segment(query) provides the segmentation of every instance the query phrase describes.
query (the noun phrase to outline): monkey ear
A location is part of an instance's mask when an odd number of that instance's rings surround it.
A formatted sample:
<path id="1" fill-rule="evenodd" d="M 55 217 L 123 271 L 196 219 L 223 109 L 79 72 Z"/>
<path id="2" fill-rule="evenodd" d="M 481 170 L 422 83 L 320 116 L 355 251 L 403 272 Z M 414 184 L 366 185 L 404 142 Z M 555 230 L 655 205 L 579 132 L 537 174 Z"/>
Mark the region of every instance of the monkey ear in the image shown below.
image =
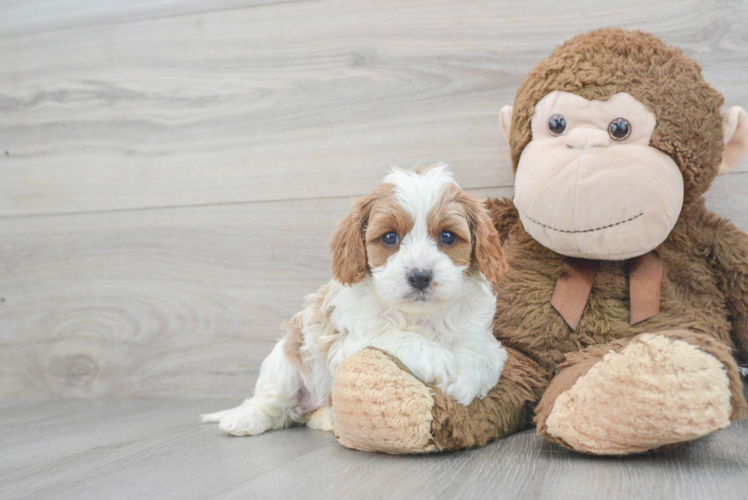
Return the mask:
<path id="1" fill-rule="evenodd" d="M 333 256 L 332 268 L 334 277 L 344 285 L 351 285 L 361 281 L 365 275 L 367 268 L 367 259 L 364 232 L 373 204 L 379 197 L 373 193 L 357 199 L 351 213 L 340 222 L 332 238 L 331 249 Z"/>
<path id="2" fill-rule="evenodd" d="M 722 124 L 724 143 L 724 148 L 722 156 L 722 161 L 719 170 L 718 175 L 723 175 L 731 172 L 739 166 L 748 154 L 748 114 L 738 105 L 727 110 L 723 116 L 722 120 Z"/>
<path id="3" fill-rule="evenodd" d="M 474 235 L 473 250 L 476 261 L 480 270 L 496 288 L 507 272 L 507 265 L 505 260 L 498 233 L 492 222 L 488 211 L 481 202 L 472 198 L 471 216 Z"/>
<path id="4" fill-rule="evenodd" d="M 503 106 L 500 112 L 499 118 L 499 122 L 500 128 L 505 139 L 509 143 L 510 132 L 513 110 L 513 106 Z"/>

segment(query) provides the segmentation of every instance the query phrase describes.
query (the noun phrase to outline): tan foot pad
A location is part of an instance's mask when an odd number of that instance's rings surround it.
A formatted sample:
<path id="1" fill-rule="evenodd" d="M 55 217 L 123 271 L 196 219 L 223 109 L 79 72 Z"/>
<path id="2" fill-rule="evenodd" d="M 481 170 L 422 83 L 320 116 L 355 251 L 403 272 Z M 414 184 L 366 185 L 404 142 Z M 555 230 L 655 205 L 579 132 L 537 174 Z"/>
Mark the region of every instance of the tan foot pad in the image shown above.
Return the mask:
<path id="1" fill-rule="evenodd" d="M 344 362 L 338 371 L 334 381 L 332 396 L 333 428 L 340 443 L 346 447 L 367 451 L 378 451 L 396 454 L 423 453 L 438 451 L 432 441 L 431 430 L 433 399 L 427 387 L 410 374 L 402 370 L 391 358 L 381 351 L 369 349 L 356 354 Z"/>
<path id="2" fill-rule="evenodd" d="M 549 435 L 562 441 L 575 450 L 592 454 L 621 455 L 643 452 L 671 444 L 694 440 L 729 425 L 731 408 L 728 376 L 721 362 L 711 355 L 686 342 L 652 334 L 645 334 L 637 337 L 619 353 L 611 352 L 575 382 L 573 386 L 558 397 L 546 422 Z"/>

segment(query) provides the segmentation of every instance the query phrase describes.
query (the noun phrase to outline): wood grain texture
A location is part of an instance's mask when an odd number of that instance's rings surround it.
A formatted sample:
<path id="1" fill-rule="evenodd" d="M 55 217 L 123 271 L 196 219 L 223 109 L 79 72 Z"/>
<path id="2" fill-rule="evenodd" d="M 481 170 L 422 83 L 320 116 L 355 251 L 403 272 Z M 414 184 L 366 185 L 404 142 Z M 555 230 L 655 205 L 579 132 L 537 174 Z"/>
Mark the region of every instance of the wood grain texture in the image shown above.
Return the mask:
<path id="1" fill-rule="evenodd" d="M 245 397 L 251 394 L 259 366 L 281 334 L 280 323 L 300 310 L 303 297 L 315 291 L 332 277 L 328 240 L 338 221 L 348 213 L 353 202 L 348 197 L 235 205 L 6 219 L 0 219 L 0 298 L 0 395 L 7 397 Z M 509 196 L 511 189 L 480 190 L 480 196 Z"/>
<path id="2" fill-rule="evenodd" d="M 5 0 L 0 5 L 0 37 L 21 36 L 45 32 L 78 29 L 91 26 L 102 26 L 150 19 L 171 17 L 222 10 L 237 9 L 269 4 L 292 2 L 301 0 L 82 0 L 70 1 L 48 0 Z"/>
<path id="3" fill-rule="evenodd" d="M 303 297 L 330 279 L 329 234 L 349 209 L 351 198 L 369 192 L 390 166 L 450 161 L 460 183 L 479 196 L 511 196 L 513 183 L 506 146 L 496 122 L 499 108 L 510 102 L 524 74 L 559 43 L 573 34 L 608 25 L 647 29 L 680 46 L 703 65 L 706 78 L 725 95 L 727 104 L 748 106 L 748 3 L 734 1 L 580 2 L 574 11 L 556 1 L 513 2 L 418 0 L 412 2 L 324 0 L 235 9 L 263 0 L 39 1 L 0 4 L 0 397 L 96 397 L 241 398 L 251 393 L 259 366 L 280 333 L 279 323 L 299 310 Z M 707 205 L 748 231 L 748 166 L 744 164 L 737 172 L 715 181 Z"/>
<path id="4" fill-rule="evenodd" d="M 464 186 L 511 186 L 507 149 L 496 120 L 500 107 L 513 101 L 515 89 L 527 71 L 565 39 L 579 32 L 610 25 L 648 30 L 679 46 L 702 63 L 706 78 L 726 96 L 727 103 L 748 106 L 748 41 L 744 36 L 748 18 L 748 3 L 736 1 L 662 1 L 634 0 L 619 3 L 581 2 L 573 8 L 553 0 L 522 2 L 419 0 L 413 2 L 324 0 L 191 15 L 0 39 L 0 216 L 80 212 L 219 203 L 357 195 L 380 178 L 381 163 L 402 165 L 446 161 L 458 168 Z"/>
<path id="5" fill-rule="evenodd" d="M 339 446 L 331 434 L 304 428 L 277 431 L 250 438 L 233 438 L 223 435 L 215 425 L 198 425 L 197 414 L 227 407 L 232 401 L 48 400 L 44 401 L 0 401 L 0 440 L 3 452 L 0 456 L 0 497 L 18 499 L 44 498 L 55 499 L 215 499 L 402 498 L 422 500 L 437 498 L 505 499 L 518 500 L 635 499 L 639 500 L 744 499 L 748 486 L 748 420 L 735 423 L 726 429 L 691 444 L 667 452 L 624 458 L 603 458 L 579 455 L 551 444 L 527 430 L 475 450 L 427 456 L 394 456 L 353 451 Z"/>
<path id="6" fill-rule="evenodd" d="M 151 397 L 178 398 L 245 397 L 251 394 L 260 364 L 281 332 L 279 324 L 299 310 L 303 298 L 330 279 L 329 235 L 351 207 L 352 198 L 333 198 L 216 206 L 0 219 L 0 354 L 0 397 Z M 732 213 L 738 226 L 748 231 L 748 173 L 718 179 L 708 199 L 711 208 Z M 512 196 L 510 187 L 470 191 L 480 197 Z"/>

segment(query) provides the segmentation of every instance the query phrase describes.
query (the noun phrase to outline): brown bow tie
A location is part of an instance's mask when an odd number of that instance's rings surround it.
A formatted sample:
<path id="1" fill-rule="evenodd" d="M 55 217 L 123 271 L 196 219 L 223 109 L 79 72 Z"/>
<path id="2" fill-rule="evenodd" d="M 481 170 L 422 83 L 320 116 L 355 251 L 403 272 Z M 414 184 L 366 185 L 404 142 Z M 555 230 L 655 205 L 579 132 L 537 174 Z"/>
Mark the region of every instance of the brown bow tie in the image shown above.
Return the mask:
<path id="1" fill-rule="evenodd" d="M 550 303 L 559 313 L 572 329 L 576 330 L 584 311 L 596 275 L 600 266 L 600 261 L 566 257 Z M 633 325 L 657 315 L 660 310 L 661 283 L 663 273 L 661 261 L 657 249 L 642 255 L 631 259 L 629 269 L 630 299 L 630 323 Z"/>

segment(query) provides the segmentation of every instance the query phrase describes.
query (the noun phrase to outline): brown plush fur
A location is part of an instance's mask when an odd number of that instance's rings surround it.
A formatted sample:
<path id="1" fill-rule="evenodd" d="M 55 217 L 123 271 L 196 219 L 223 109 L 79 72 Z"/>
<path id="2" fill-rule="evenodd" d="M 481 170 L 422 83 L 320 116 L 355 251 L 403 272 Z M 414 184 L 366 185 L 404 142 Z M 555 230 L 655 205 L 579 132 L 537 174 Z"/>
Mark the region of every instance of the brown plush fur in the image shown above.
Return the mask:
<path id="1" fill-rule="evenodd" d="M 549 303 L 563 263 L 563 257 L 541 246 L 526 233 L 510 199 L 489 201 L 489 205 L 504 243 L 504 250 L 510 269 L 499 290 L 498 308 L 495 320 L 495 332 L 503 344 L 525 352 L 551 373 L 560 371 L 537 410 L 538 432 L 544 433 L 544 420 L 549 414 L 556 396 L 568 388 L 594 364 L 587 361 L 592 358 L 601 359 L 606 352 L 622 350 L 631 337 L 642 333 L 681 329 L 692 332 L 686 340 L 722 361 L 730 379 L 733 409 L 732 420 L 745 417 L 745 402 L 742 396 L 742 386 L 731 351 L 735 348 L 731 332 L 739 340 L 745 353 L 746 323 L 748 300 L 745 280 L 748 276 L 748 237 L 726 221 L 705 209 L 702 201 L 686 210 L 660 251 L 665 271 L 662 286 L 662 302 L 660 315 L 633 326 L 629 324 L 628 276 L 625 262 L 603 262 L 594 283 L 585 313 L 576 332 L 572 332 Z M 522 297 L 524 308 L 515 307 L 517 297 Z"/>
<path id="2" fill-rule="evenodd" d="M 635 336 L 646 333 L 670 337 L 685 342 L 719 360 L 728 378 L 732 421 L 744 417 L 747 409 L 734 355 L 748 354 L 748 236 L 705 208 L 702 196 L 718 171 L 723 148 L 720 110 L 724 99 L 702 79 L 698 64 L 650 34 L 609 28 L 578 36 L 559 47 L 527 75 L 516 95 L 510 138 L 511 155 L 515 171 L 524 148 L 532 138 L 530 126 L 535 104 L 551 91 L 559 90 L 602 101 L 619 92 L 628 92 L 658 117 L 650 145 L 671 156 L 682 172 L 685 186 L 684 206 L 677 224 L 659 250 L 664 269 L 660 314 L 631 326 L 628 265 L 625 261 L 602 261 L 577 331 L 572 331 L 550 303 L 564 257 L 540 245 L 525 230 L 511 200 L 491 200 L 487 203 L 510 269 L 499 285 L 494 327 L 496 335 L 510 354 L 498 385 L 484 398 L 464 408 L 433 387 L 432 442 L 439 450 L 473 447 L 529 427 L 534 411 L 539 433 L 561 444 L 567 444 L 547 434 L 546 421 L 558 397 L 568 390 L 610 351 L 621 352 Z M 629 452 L 647 449 L 633 446 Z"/>
<path id="3" fill-rule="evenodd" d="M 702 196 L 717 173 L 723 148 L 720 109 L 723 98 L 702 79 L 698 64 L 650 34 L 612 29 L 580 35 L 561 46 L 529 73 L 517 92 L 511 128 L 510 145 L 515 170 L 524 147 L 531 141 L 530 123 L 536 102 L 553 90 L 572 92 L 587 99 L 604 100 L 619 92 L 627 92 L 647 106 L 658 118 L 651 145 L 672 157 L 682 172 L 685 185 L 685 201 L 678 222 L 659 250 L 663 268 L 660 314 L 631 326 L 628 266 L 627 261 L 602 261 L 577 331 L 572 331 L 550 303 L 564 257 L 540 245 L 525 230 L 511 199 L 487 201 L 510 270 L 499 284 L 494 333 L 510 354 L 498 385 L 484 398 L 464 408 L 432 386 L 434 403 L 431 422 L 433 443 L 439 450 L 473 447 L 529 427 L 534 411 L 539 434 L 567 446 L 563 441 L 548 435 L 546 423 L 556 401 L 611 351 L 620 352 L 639 334 L 653 334 L 684 342 L 720 361 L 729 387 L 730 421 L 745 417 L 746 404 L 734 354 L 748 358 L 748 235 L 705 208 Z M 622 454 L 678 445 L 669 441 L 643 447 L 636 443 L 615 452 Z M 379 409 L 399 413 L 400 407 Z M 375 442 L 369 449 L 380 449 Z"/>
<path id="4" fill-rule="evenodd" d="M 585 312 L 577 332 L 573 335 L 549 302 L 562 267 L 563 257 L 540 245 L 524 229 L 510 199 L 488 201 L 504 243 L 504 251 L 511 268 L 501 285 L 495 324 L 497 337 L 506 343 L 528 353 L 546 368 L 554 371 L 564 360 L 564 355 L 590 346 L 632 337 L 640 333 L 670 330 L 675 326 L 712 337 L 724 345 L 734 347 L 730 332 L 740 333 L 735 337 L 744 340 L 748 291 L 744 280 L 748 275 L 748 237 L 725 220 L 708 211 L 702 201 L 684 212 L 687 216 L 681 218 L 660 250 L 665 272 L 663 279 L 661 312 L 653 318 L 633 326 L 629 324 L 628 275 L 625 261 L 603 261 L 595 280 Z M 524 308 L 512 307 L 516 297 L 523 297 Z M 725 236 L 729 237 L 733 250 L 726 254 Z M 724 284 L 740 284 L 729 288 Z"/>
<path id="5" fill-rule="evenodd" d="M 437 388 L 430 385 L 434 400 L 432 427 L 433 442 L 440 451 L 454 450 L 484 445 L 490 441 L 516 432 L 531 424 L 532 418 L 532 403 L 538 400 L 550 381 L 550 373 L 542 368 L 537 362 L 516 350 L 508 348 L 508 357 L 499 382 L 483 399 L 477 399 L 468 407 L 460 405 Z"/>
<path id="6" fill-rule="evenodd" d="M 641 333 L 681 328 L 694 332 L 690 341 L 725 363 L 731 385 L 733 410 L 732 421 L 744 417 L 745 407 L 741 382 L 730 350 L 734 347 L 731 330 L 746 338 L 748 290 L 742 289 L 748 282 L 748 238 L 728 222 L 707 211 L 702 202 L 695 204 L 679 222 L 661 249 L 665 273 L 662 290 L 662 309 L 660 314 L 635 326 L 629 324 L 628 276 L 626 262 L 603 262 L 596 278 L 585 313 L 576 332 L 572 332 L 560 316 L 549 304 L 564 258 L 540 245 L 524 230 L 511 200 L 488 200 L 489 209 L 504 246 L 509 271 L 500 285 L 495 322 L 495 334 L 510 351 L 509 359 L 498 385 L 483 401 L 477 401 L 467 409 L 437 393 L 435 399 L 433 431 L 439 449 L 452 449 L 475 446 L 530 426 L 531 413 L 526 412 L 537 404 L 554 373 L 553 383 L 537 410 L 538 432 L 544 433 L 544 424 L 556 396 L 568 388 L 606 353 L 623 349 L 631 337 Z M 716 265 L 715 252 L 727 252 L 722 235 L 728 235 L 729 243 L 738 247 L 721 258 L 724 266 Z M 741 284 L 724 292 L 721 284 L 727 281 Z M 742 315 L 732 316 L 729 311 L 745 311 Z M 519 355 L 525 361 L 518 366 L 515 361 Z M 729 316 L 743 319 L 730 324 Z M 524 307 L 515 306 L 520 298 Z M 440 427 L 442 421 L 450 424 Z"/>
<path id="7" fill-rule="evenodd" d="M 633 326 L 629 324 L 628 276 L 626 262 L 603 262 L 594 283 L 587 308 L 577 331 L 573 332 L 549 303 L 562 266 L 563 257 L 541 246 L 526 233 L 511 200 L 488 200 L 488 206 L 504 247 L 509 270 L 500 286 L 494 332 L 510 353 L 499 383 L 483 400 L 477 400 L 468 407 L 461 406 L 432 386 L 434 400 L 432 427 L 433 444 L 441 451 L 479 446 L 531 426 L 534 412 L 539 433 L 560 444 L 564 443 L 545 434 L 545 421 L 557 396 L 570 387 L 609 351 L 619 352 L 638 334 L 682 329 L 688 332 L 666 333 L 693 344 L 723 362 L 730 383 L 732 420 L 744 418 L 746 409 L 742 385 L 733 356 L 734 346 L 731 334 L 740 339 L 744 353 L 748 312 L 748 237 L 725 220 L 706 210 L 702 201 L 693 205 L 681 219 L 661 249 L 665 273 L 662 290 L 662 308 L 659 315 Z M 520 299 L 524 307 L 516 307 Z"/>
<path id="8" fill-rule="evenodd" d="M 538 400 L 550 382 L 550 375 L 531 359 L 512 349 L 508 349 L 508 358 L 498 384 L 482 400 L 477 398 L 467 407 L 460 405 L 434 385 L 419 382 L 431 399 L 428 414 L 420 414 L 412 408 L 423 403 L 423 396 L 412 388 L 413 381 L 417 380 L 400 361 L 375 348 L 369 348 L 347 359 L 335 379 L 333 391 L 333 406 L 335 418 L 335 431 L 341 443 L 350 448 L 391 453 L 411 453 L 455 450 L 485 445 L 490 441 L 515 432 L 532 423 L 532 409 L 529 402 Z M 388 358 L 400 371 L 399 375 L 372 363 L 374 357 L 378 364 Z M 422 430 L 424 419 L 430 420 L 430 433 L 425 441 Z M 411 445 L 413 441 L 424 443 L 419 451 Z M 420 429 L 404 434 L 402 429 Z"/>

